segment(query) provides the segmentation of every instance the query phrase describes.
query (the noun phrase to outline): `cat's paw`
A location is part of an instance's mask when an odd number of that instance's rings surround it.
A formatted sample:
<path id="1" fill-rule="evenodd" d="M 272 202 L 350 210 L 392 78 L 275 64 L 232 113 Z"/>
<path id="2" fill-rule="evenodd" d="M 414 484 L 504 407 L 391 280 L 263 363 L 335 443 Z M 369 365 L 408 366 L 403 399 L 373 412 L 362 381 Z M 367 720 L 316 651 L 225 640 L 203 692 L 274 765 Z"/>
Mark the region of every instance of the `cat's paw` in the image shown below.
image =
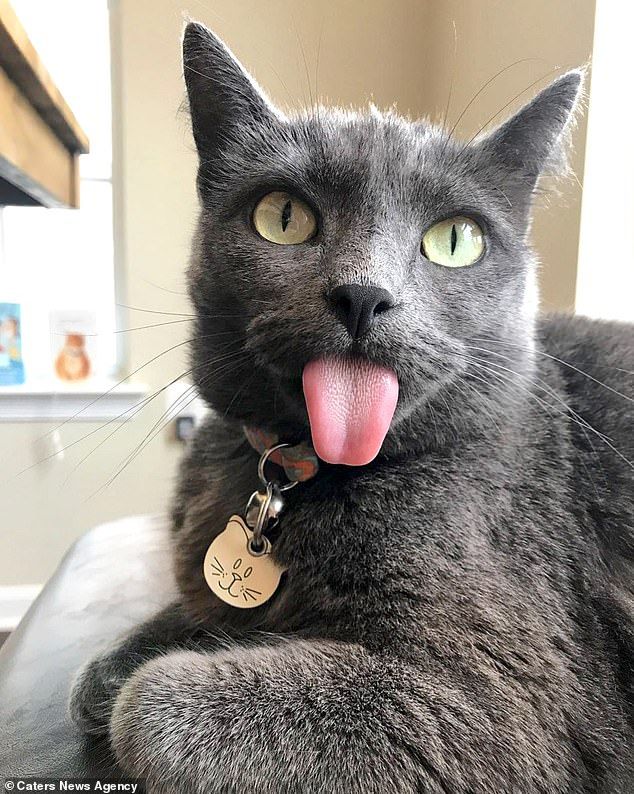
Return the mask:
<path id="1" fill-rule="evenodd" d="M 209 738 L 213 734 L 209 712 L 210 701 L 206 678 L 202 677 L 205 661 L 200 654 L 182 651 L 149 661 L 135 671 L 121 689 L 115 703 L 110 722 L 110 743 L 118 765 L 125 774 L 145 779 L 147 790 L 155 794 L 180 794 L 184 791 L 204 791 L 208 794 L 213 794 L 218 790 L 205 778 L 207 763 L 212 755 Z M 195 686 L 202 678 L 199 697 Z M 199 769 L 198 760 L 206 758 Z"/>
<path id="2" fill-rule="evenodd" d="M 125 682 L 126 676 L 121 663 L 114 654 L 99 656 L 84 665 L 78 673 L 72 687 L 69 702 L 69 713 L 71 718 L 83 732 L 90 734 L 107 734 L 111 714 L 117 694 Z"/>

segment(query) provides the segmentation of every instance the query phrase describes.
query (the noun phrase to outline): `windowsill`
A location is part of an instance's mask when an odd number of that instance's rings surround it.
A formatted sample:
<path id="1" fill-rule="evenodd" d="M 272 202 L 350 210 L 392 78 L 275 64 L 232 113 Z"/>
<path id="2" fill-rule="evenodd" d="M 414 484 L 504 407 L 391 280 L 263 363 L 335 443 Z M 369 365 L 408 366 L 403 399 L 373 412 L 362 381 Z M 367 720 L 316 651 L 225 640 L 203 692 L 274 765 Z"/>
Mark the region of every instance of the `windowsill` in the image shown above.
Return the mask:
<path id="1" fill-rule="evenodd" d="M 134 417 L 136 410 L 147 395 L 147 387 L 142 384 L 119 384 L 113 380 L 88 381 L 81 384 L 61 384 L 56 382 L 28 383 L 16 386 L 0 386 L 0 422 L 45 422 L 63 420 L 90 422 L 109 420 L 124 421 Z"/>

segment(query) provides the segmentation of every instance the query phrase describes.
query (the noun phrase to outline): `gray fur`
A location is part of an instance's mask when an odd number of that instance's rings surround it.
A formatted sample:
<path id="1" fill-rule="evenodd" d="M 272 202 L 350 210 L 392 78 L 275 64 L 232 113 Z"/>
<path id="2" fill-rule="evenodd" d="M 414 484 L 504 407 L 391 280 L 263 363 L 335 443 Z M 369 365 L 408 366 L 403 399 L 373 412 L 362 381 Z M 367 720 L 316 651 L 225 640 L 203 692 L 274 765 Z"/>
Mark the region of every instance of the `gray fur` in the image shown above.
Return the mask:
<path id="1" fill-rule="evenodd" d="M 147 778 L 154 792 L 318 793 L 371 794 L 384 792 L 624 794 L 633 790 L 634 533 L 632 400 L 634 332 L 631 326 L 561 318 L 536 319 L 527 302 L 536 266 L 527 241 L 530 203 L 540 174 L 555 161 L 578 97 L 581 75 L 575 71 L 562 77 L 492 135 L 464 145 L 424 122 L 410 122 L 392 114 L 354 114 L 320 108 L 293 120 L 276 112 L 219 41 L 202 26 L 190 23 L 184 36 L 185 72 L 200 163 L 198 184 L 202 209 L 189 274 L 198 327 L 193 350 L 194 379 L 215 415 L 201 428 L 183 463 L 173 514 L 174 560 L 183 603 L 161 615 L 81 673 L 73 693 L 71 711 L 85 730 L 108 731 L 123 770 Z M 202 562 L 207 546 L 255 487 L 257 457 L 243 439 L 244 421 L 294 439 L 309 437 L 300 377 L 305 362 L 323 353 L 364 355 L 397 371 L 401 390 L 396 416 L 379 458 L 361 469 L 322 465 L 318 477 L 291 491 L 273 552 L 289 573 L 272 601 L 255 610 L 234 610 L 215 598 L 202 579 Z M 298 247 L 275 246 L 260 239 L 249 227 L 250 212 L 259 195 L 287 186 L 319 210 L 319 234 Z M 486 230 L 487 255 L 474 266 L 453 271 L 432 264 L 421 255 L 420 240 L 429 224 L 460 212 L 476 218 Z M 388 288 L 399 304 L 379 317 L 371 332 L 353 345 L 323 296 L 331 287 L 354 281 Z"/>

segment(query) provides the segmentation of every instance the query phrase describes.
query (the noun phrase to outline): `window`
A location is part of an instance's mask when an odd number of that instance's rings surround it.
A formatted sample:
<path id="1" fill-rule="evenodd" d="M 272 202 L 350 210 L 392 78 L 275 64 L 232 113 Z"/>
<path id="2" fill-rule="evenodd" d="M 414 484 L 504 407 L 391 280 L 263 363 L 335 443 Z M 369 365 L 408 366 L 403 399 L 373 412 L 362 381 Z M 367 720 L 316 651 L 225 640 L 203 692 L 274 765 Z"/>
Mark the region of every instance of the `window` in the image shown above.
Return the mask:
<path id="1" fill-rule="evenodd" d="M 592 317 L 628 321 L 634 321 L 634 238 L 632 234 L 632 218 L 634 214 L 634 150 L 632 146 L 632 122 L 634 117 L 630 100 L 631 90 L 631 32 L 634 21 L 632 4 L 597 2 L 596 10 L 590 99 L 578 263 L 576 309 L 578 313 Z"/>
<path id="2" fill-rule="evenodd" d="M 27 384 L 40 384 L 51 380 L 53 356 L 51 350 L 50 313 L 58 311 L 90 312 L 95 315 L 94 373 L 99 380 L 113 374 L 116 365 L 112 191 L 111 81 L 108 0 L 57 0 L 53 2 L 38 0 L 11 0 L 15 11 L 47 68 L 90 140 L 90 153 L 80 158 L 80 210 L 10 207 L 0 208 L 0 301 L 20 303 L 22 313 L 22 342 Z"/>

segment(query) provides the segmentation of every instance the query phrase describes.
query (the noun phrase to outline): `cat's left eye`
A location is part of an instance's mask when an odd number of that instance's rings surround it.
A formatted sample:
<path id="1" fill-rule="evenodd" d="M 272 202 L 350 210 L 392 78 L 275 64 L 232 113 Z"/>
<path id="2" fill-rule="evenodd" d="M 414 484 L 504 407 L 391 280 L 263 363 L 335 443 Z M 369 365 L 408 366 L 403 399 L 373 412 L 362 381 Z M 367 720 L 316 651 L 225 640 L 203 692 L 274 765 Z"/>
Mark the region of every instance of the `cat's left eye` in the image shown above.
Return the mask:
<path id="1" fill-rule="evenodd" d="M 484 235 L 479 225 L 470 218 L 463 216 L 457 216 L 439 222 L 432 226 L 425 234 L 422 241 L 422 253 L 433 263 L 447 267 L 464 267 L 473 264 L 479 260 L 484 250 Z"/>
<path id="2" fill-rule="evenodd" d="M 271 242 L 282 245 L 295 245 L 305 242 L 314 236 L 317 227 L 317 223 L 315 215 L 305 202 L 295 196 L 283 191 L 274 191 L 264 196 L 258 203 L 253 213 L 253 225 L 260 236 Z"/>

